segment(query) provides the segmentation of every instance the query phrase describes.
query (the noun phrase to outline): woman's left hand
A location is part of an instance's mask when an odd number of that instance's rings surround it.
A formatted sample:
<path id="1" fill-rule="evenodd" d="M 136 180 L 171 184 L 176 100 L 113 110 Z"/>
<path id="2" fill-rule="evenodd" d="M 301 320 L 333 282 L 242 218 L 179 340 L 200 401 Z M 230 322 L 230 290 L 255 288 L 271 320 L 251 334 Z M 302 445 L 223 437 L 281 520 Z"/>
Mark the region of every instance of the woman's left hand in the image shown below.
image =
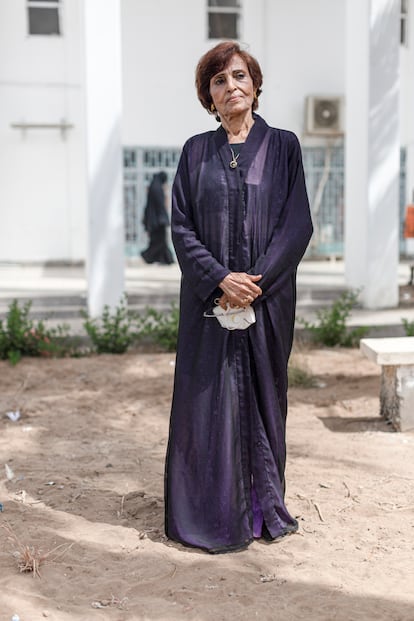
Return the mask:
<path id="1" fill-rule="evenodd" d="M 255 283 L 262 278 L 262 275 L 252 275 L 242 272 L 232 272 L 225 277 L 219 286 L 223 290 L 223 294 L 219 300 L 219 304 L 224 310 L 228 304 L 232 307 L 248 307 L 262 292 L 261 288 Z"/>

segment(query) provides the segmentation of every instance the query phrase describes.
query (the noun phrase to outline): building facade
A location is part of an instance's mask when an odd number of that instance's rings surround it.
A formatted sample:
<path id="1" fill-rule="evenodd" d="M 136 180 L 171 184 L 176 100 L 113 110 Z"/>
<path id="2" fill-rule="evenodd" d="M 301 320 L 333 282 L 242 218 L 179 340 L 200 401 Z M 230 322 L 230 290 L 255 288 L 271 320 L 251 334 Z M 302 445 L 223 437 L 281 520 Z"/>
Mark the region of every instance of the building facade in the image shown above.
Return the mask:
<path id="1" fill-rule="evenodd" d="M 198 104 L 194 84 L 195 67 L 200 56 L 221 38 L 237 38 L 260 62 L 265 78 L 258 111 L 270 125 L 294 130 L 301 140 L 313 212 L 317 230 L 311 251 L 314 255 L 342 253 L 344 203 L 343 198 L 344 128 L 346 40 L 345 25 L 346 0 L 147 0 L 121 0 L 122 92 L 122 141 L 124 149 L 126 252 L 134 256 L 145 243 L 140 221 L 145 198 L 145 187 L 152 172 L 166 167 L 172 177 L 182 144 L 191 135 L 217 127 L 217 122 Z M 0 5 L 0 200 L 1 211 L 0 262 L 85 261 L 90 223 L 88 215 L 88 146 L 87 83 L 84 5 L 94 0 L 1 0 Z M 409 200 L 414 186 L 414 24 L 414 0 L 401 0 L 400 86 L 400 125 L 403 172 L 401 179 L 401 211 Z M 96 36 L 110 47 L 112 34 L 99 19 L 99 3 L 95 3 Z M 102 104 L 112 96 L 110 81 L 106 92 L 100 94 Z M 101 71 L 104 84 L 105 62 L 95 62 L 95 71 Z"/>

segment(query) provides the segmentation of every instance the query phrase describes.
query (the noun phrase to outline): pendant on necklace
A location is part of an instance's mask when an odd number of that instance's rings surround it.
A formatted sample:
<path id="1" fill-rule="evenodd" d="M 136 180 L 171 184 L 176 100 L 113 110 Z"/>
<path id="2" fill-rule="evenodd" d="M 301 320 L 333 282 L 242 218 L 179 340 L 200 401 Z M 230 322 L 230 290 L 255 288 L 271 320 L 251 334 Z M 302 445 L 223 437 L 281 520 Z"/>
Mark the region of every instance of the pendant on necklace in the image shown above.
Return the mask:
<path id="1" fill-rule="evenodd" d="M 231 153 L 232 155 L 232 159 L 229 164 L 230 168 L 234 169 L 235 168 L 237 167 L 237 159 L 239 158 L 240 154 L 239 152 L 236 156 L 233 150 L 230 146 Z"/>

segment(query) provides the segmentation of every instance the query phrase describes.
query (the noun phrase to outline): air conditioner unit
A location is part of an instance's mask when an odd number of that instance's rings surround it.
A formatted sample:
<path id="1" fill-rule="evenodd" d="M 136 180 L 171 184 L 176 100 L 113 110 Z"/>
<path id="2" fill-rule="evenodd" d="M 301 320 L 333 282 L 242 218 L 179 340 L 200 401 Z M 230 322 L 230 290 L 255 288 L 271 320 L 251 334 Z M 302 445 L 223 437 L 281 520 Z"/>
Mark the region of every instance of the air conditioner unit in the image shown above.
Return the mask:
<path id="1" fill-rule="evenodd" d="M 344 133 L 343 126 L 343 97 L 339 96 L 307 96 L 305 110 L 306 116 L 305 121 L 306 129 L 306 133 L 315 135 L 328 136 L 340 135 Z"/>

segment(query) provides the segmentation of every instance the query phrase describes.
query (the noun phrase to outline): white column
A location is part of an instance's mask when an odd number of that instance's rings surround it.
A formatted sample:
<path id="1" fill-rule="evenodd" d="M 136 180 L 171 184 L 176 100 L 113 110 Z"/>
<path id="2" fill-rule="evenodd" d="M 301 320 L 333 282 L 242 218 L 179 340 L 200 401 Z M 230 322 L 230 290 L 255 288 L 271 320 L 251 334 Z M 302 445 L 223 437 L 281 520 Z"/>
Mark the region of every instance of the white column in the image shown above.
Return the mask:
<path id="1" fill-rule="evenodd" d="M 400 148 L 399 131 L 399 16 L 400 0 L 347 0 L 346 23 L 346 147 L 345 164 L 346 175 L 345 198 L 345 276 L 348 287 L 362 289 L 360 298 L 365 308 L 383 308 L 396 306 L 398 302 L 399 214 L 399 152 Z"/>
<path id="2" fill-rule="evenodd" d="M 85 120 L 88 208 L 88 238 L 87 261 L 88 301 L 89 312 L 93 316 L 99 316 L 106 304 L 113 309 L 118 305 L 124 291 L 124 240 L 121 125 L 122 100 L 121 93 L 121 31 L 120 0 L 84 0 L 84 56 Z"/>
<path id="3" fill-rule="evenodd" d="M 407 38 L 408 44 L 401 47 L 401 58 L 402 86 L 401 94 L 402 104 L 402 133 L 404 144 L 406 148 L 406 189 L 405 204 L 414 204 L 414 116 L 413 112 L 414 108 L 414 47 L 412 39 L 414 32 L 414 0 L 408 3 L 407 30 Z"/>

